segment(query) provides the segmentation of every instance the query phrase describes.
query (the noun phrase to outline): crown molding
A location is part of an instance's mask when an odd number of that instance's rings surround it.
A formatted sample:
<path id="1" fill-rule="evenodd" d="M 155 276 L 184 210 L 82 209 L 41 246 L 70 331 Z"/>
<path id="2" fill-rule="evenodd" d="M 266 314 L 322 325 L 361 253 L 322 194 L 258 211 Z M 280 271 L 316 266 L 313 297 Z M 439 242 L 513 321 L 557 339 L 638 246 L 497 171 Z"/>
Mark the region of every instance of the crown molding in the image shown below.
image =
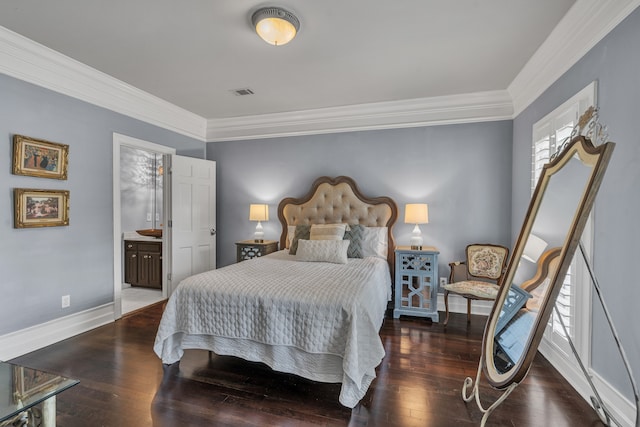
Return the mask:
<path id="1" fill-rule="evenodd" d="M 438 125 L 511 119 L 513 115 L 512 101 L 506 90 L 457 95 L 337 107 L 290 112 L 221 119 L 208 119 L 207 142 L 268 138 L 316 134 Z"/>
<path id="2" fill-rule="evenodd" d="M 624 19 L 640 5 L 640 0 L 578 0 L 570 9 L 536 52 L 529 60 L 507 89 L 513 100 L 514 112 L 514 118 L 532 103 Z"/>
<path id="3" fill-rule="evenodd" d="M 534 101 L 609 32 L 640 5 L 640 0 L 578 0 L 527 63 L 506 90 L 377 103 L 221 119 L 206 119 L 134 87 L 0 26 L 0 72 L 13 77 L 198 140 L 210 142 L 382 129 L 399 128 L 513 119 Z"/>
<path id="4" fill-rule="evenodd" d="M 206 119 L 134 87 L 18 34 L 0 26 L 0 72 L 7 75 L 104 108 L 114 111 L 145 122 L 201 141 L 205 141 Z"/>

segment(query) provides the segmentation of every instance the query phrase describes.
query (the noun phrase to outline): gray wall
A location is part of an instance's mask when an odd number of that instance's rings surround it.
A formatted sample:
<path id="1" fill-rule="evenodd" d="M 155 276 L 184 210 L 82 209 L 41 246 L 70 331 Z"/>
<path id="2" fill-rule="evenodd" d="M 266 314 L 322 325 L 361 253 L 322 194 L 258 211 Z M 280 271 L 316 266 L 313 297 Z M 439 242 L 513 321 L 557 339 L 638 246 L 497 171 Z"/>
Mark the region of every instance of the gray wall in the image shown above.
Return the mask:
<path id="1" fill-rule="evenodd" d="M 512 239 L 516 239 L 529 199 L 532 127 L 535 122 L 594 80 L 598 80 L 598 103 L 600 110 L 600 121 L 608 126 L 611 140 L 617 143 L 614 153 L 595 203 L 595 244 L 594 267 L 606 300 L 637 379 L 640 372 L 640 330 L 638 326 L 638 305 L 640 294 L 635 267 L 640 259 L 640 228 L 638 220 L 640 205 L 640 52 L 640 9 L 637 9 L 514 120 Z M 592 363 L 595 370 L 614 386 L 632 398 L 625 373 L 598 303 L 594 302 L 593 318 Z"/>
<path id="2" fill-rule="evenodd" d="M 286 196 L 303 197 L 316 177 L 346 175 L 355 179 L 363 193 L 370 196 L 389 195 L 398 203 L 400 218 L 394 230 L 397 244 L 408 245 L 413 226 L 403 223 L 404 203 L 425 202 L 429 204 L 429 223 L 421 226 L 425 244 L 438 247 L 440 251 L 440 276 L 449 276 L 448 262 L 464 258 L 464 247 L 470 242 L 491 242 L 509 245 L 511 225 L 511 149 L 512 121 L 482 123 L 279 138 L 247 141 L 216 142 L 207 144 L 207 158 L 217 161 L 218 266 L 235 262 L 235 241 L 252 238 L 255 226 L 248 218 L 249 204 L 258 202 L 270 204 L 270 220 L 264 224 L 265 238 L 278 240 L 282 230 L 276 212 L 279 201 Z"/>
<path id="3" fill-rule="evenodd" d="M 176 148 L 179 154 L 203 158 L 205 144 L 201 142 L 0 74 L 0 134 L 5 143 L 0 153 L 0 277 L 3 296 L 0 300 L 0 334 L 15 331 L 113 301 L 113 270 L 112 135 L 115 132 Z M 64 181 L 11 175 L 13 134 L 20 134 L 70 145 L 68 179 Z M 70 226 L 56 227 L 30 229 L 13 229 L 13 188 L 60 189 L 70 190 Z M 61 295 L 71 295 L 71 308 L 61 309 Z"/>

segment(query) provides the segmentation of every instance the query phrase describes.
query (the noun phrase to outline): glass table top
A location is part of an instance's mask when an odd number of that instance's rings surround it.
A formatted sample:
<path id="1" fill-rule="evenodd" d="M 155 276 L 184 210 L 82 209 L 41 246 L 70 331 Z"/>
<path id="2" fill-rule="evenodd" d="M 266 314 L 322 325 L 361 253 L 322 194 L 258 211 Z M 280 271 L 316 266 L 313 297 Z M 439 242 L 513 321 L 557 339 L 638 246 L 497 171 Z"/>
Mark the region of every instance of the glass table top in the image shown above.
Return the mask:
<path id="1" fill-rule="evenodd" d="M 79 383 L 79 381 L 54 374 L 9 363 L 4 362 L 0 362 L 0 421 L 6 420 L 42 402 Z"/>

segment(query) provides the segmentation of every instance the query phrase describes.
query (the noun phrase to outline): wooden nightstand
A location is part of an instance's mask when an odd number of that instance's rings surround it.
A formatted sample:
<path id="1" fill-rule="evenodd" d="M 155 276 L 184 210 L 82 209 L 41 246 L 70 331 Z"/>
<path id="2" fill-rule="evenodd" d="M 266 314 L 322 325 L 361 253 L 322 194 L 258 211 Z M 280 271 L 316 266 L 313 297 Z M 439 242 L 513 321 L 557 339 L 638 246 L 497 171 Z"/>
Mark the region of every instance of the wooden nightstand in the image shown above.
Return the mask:
<path id="1" fill-rule="evenodd" d="M 434 323 L 439 321 L 439 315 L 437 310 L 438 274 L 438 250 L 433 247 L 424 247 L 420 250 L 413 250 L 409 246 L 404 247 L 397 247 L 395 251 L 395 306 L 392 317 L 397 318 L 402 315 L 430 317 Z"/>
<path id="2" fill-rule="evenodd" d="M 278 250 L 278 242 L 274 240 L 265 240 L 262 242 L 256 242 L 253 240 L 243 240 L 245 241 L 236 242 L 237 250 L 237 262 L 263 256 L 269 254 Z"/>

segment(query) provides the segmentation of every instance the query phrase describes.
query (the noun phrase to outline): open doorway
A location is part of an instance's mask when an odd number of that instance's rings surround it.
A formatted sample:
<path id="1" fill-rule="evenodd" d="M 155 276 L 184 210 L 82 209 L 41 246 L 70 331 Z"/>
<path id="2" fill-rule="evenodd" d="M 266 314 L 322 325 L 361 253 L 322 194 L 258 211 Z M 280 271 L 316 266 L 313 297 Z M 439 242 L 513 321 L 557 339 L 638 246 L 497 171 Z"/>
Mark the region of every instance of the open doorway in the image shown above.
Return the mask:
<path id="1" fill-rule="evenodd" d="M 124 314 L 167 298 L 167 265 L 168 245 L 163 237 L 143 236 L 136 230 L 164 230 L 166 187 L 162 159 L 165 154 L 175 154 L 175 149 L 114 133 L 113 138 L 114 265 L 114 318 L 118 319 Z"/>

